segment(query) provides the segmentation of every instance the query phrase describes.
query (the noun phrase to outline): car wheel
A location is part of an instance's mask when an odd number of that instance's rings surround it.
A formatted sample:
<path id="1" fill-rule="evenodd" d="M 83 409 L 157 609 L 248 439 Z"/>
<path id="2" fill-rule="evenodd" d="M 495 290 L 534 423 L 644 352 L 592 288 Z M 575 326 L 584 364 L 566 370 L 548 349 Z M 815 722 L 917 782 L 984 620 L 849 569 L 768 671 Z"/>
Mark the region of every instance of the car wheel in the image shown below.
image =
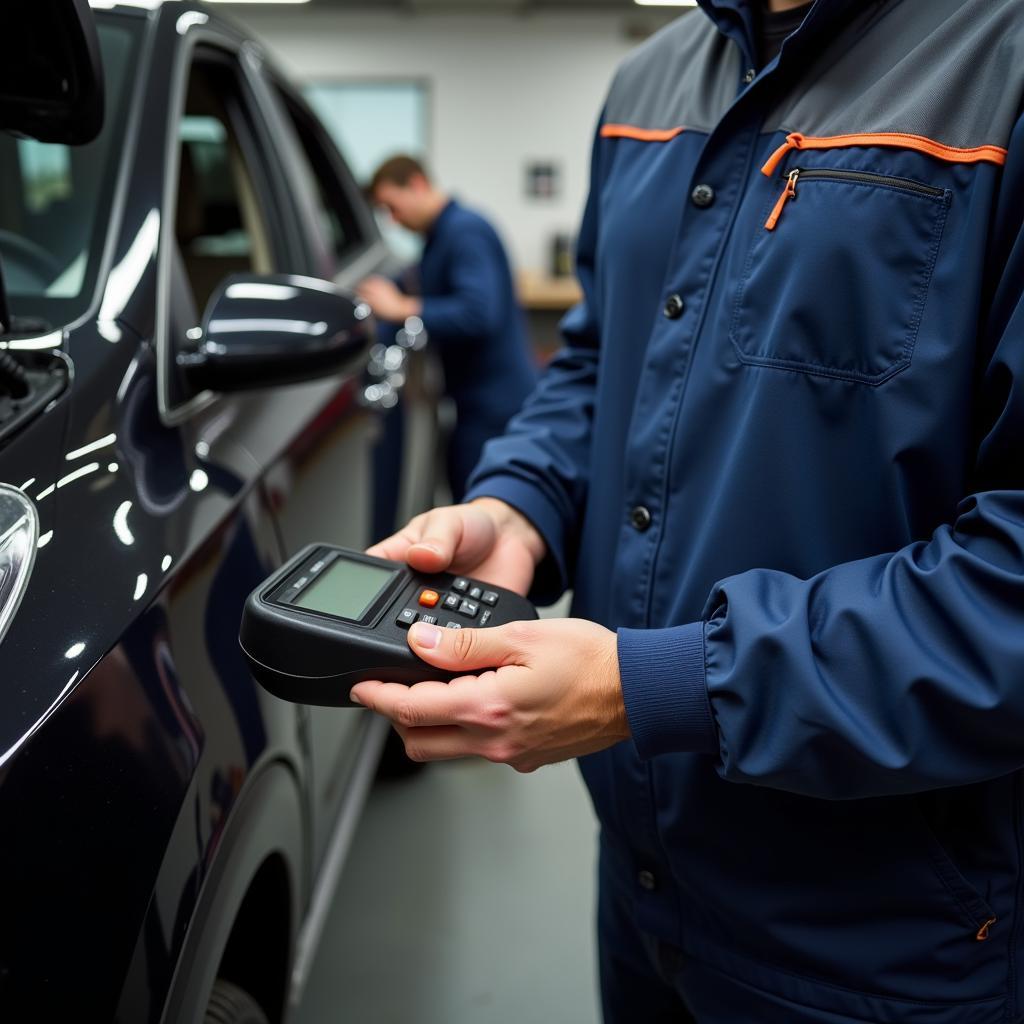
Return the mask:
<path id="1" fill-rule="evenodd" d="M 269 1024 L 268 1019 L 262 1008 L 248 992 L 234 984 L 223 979 L 216 979 L 204 1018 L 204 1024 Z"/>

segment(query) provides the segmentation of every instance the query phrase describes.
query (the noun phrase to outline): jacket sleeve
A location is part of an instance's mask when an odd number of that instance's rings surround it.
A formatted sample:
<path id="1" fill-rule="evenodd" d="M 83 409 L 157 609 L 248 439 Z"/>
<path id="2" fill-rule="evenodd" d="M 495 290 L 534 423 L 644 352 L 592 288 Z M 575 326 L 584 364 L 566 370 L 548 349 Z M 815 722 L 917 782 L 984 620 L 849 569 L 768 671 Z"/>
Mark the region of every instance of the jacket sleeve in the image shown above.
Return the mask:
<path id="1" fill-rule="evenodd" d="M 498 497 L 522 512 L 534 525 L 545 540 L 548 556 L 538 568 L 531 597 L 540 604 L 551 603 L 565 590 L 575 560 L 580 514 L 587 492 L 600 337 L 600 300 L 595 271 L 600 186 L 599 145 L 595 140 L 591 168 L 591 188 L 578 238 L 576 272 L 584 299 L 566 315 L 560 326 L 565 345 L 553 358 L 521 410 L 509 423 L 503 436 L 489 441 L 471 478 L 465 501 L 484 496 Z"/>
<path id="2" fill-rule="evenodd" d="M 1024 765 L 1024 288 L 1024 129 L 1019 125 L 1010 144 L 987 263 L 994 268 L 979 345 L 978 442 L 972 477 L 977 489 L 960 501 L 954 520 L 904 549 L 835 566 L 805 581 L 782 572 L 755 569 L 720 581 L 712 590 L 701 622 L 668 630 L 619 631 L 619 657 L 626 706 L 637 747 L 644 758 L 674 750 L 712 753 L 722 777 L 830 799 L 856 798 L 968 784 L 1013 772 Z"/>
<path id="3" fill-rule="evenodd" d="M 461 229 L 452 241 L 450 292 L 444 295 L 426 296 L 422 299 L 421 318 L 428 333 L 441 338 L 443 343 L 476 342 L 496 332 L 500 326 L 499 317 L 504 314 L 493 298 L 502 293 L 505 286 L 503 279 L 503 263 L 495 247 L 495 240 L 478 224 Z"/>

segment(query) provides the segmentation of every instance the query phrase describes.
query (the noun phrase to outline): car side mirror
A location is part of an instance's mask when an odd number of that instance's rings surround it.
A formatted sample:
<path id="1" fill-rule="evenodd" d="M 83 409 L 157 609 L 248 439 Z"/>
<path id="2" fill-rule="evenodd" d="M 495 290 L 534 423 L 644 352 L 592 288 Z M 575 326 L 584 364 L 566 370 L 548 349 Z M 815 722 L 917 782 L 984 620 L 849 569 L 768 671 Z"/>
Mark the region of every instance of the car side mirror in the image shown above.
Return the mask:
<path id="1" fill-rule="evenodd" d="M 346 369 L 363 356 L 374 339 L 375 327 L 370 308 L 346 294 L 329 282 L 291 275 L 233 275 L 226 279 L 210 300 L 201 326 L 187 333 L 192 345 L 178 354 L 177 362 L 193 392 L 208 390 L 230 392 L 307 381 Z"/>
<path id="2" fill-rule="evenodd" d="M 103 74 L 96 27 L 88 0 L 2 0 L 0 7 L 0 37 L 5 43 L 0 69 L 0 128 L 50 143 L 81 145 L 92 141 L 102 129 L 104 110 Z"/>

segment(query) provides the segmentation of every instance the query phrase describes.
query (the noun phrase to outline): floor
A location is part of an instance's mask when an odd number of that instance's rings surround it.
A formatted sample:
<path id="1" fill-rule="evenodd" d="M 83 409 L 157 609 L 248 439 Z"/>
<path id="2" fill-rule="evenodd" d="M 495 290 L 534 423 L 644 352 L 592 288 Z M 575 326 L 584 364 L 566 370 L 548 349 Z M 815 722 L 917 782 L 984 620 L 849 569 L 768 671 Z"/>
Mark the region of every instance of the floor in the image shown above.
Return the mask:
<path id="1" fill-rule="evenodd" d="M 472 1024 L 550 1021 L 560 1024 L 596 1024 L 598 1017 L 592 932 L 592 905 L 596 825 L 576 768 L 571 764 L 551 766 L 527 776 L 484 762 L 464 761 L 433 765 L 413 778 L 378 783 L 371 794 L 294 1024 Z"/>

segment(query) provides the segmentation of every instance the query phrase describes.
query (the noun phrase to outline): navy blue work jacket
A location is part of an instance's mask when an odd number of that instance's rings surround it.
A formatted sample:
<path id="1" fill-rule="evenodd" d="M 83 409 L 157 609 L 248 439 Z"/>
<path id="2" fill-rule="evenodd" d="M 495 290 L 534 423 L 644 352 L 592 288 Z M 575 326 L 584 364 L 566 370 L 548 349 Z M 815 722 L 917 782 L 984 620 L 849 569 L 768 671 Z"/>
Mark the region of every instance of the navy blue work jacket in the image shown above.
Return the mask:
<path id="1" fill-rule="evenodd" d="M 600 120 L 578 258 L 585 300 L 564 322 L 566 345 L 504 437 L 488 445 L 469 494 L 501 497 L 531 518 L 549 545 L 535 597 L 575 588 L 575 613 L 617 629 L 622 686 L 633 739 L 581 762 L 602 823 L 603 854 L 630 892 L 638 924 L 778 1008 L 775 1020 L 971 1023 L 1024 1020 L 1022 796 L 1024 737 L 1024 3 L 1005 0 L 818 0 L 774 61 L 756 72 L 750 11 L 743 0 L 701 0 L 702 6 L 648 41 L 618 69 Z"/>
<path id="2" fill-rule="evenodd" d="M 518 305 L 507 255 L 495 230 L 483 217 L 452 200 L 447 204 L 428 233 L 419 269 L 423 308 L 421 316 L 432 346 L 438 351 L 444 368 L 447 390 L 455 402 L 459 419 L 450 465 L 453 485 L 460 494 L 486 440 L 500 433 L 537 381 L 521 312 Z"/>

